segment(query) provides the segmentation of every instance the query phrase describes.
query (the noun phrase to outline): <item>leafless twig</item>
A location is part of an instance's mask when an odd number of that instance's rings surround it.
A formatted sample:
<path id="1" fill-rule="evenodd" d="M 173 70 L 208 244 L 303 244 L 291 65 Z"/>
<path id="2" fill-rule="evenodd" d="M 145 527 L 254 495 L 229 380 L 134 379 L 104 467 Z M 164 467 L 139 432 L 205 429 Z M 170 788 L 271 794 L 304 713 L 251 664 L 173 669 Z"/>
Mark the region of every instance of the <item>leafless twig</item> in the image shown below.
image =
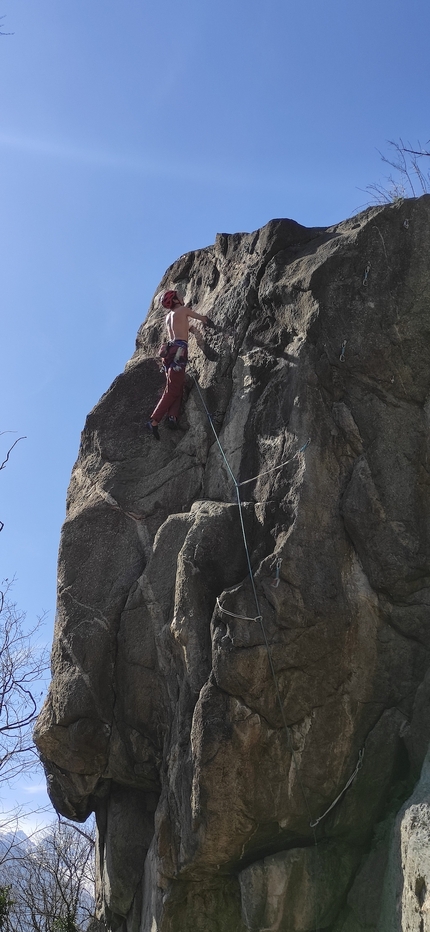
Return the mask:
<path id="1" fill-rule="evenodd" d="M 21 839 L 14 855 L 3 868 L 2 876 L 10 888 L 13 907 L 10 912 L 10 925 L 6 928 L 17 932 L 44 932 L 55 929 L 72 930 L 82 932 L 94 916 L 94 840 L 93 831 L 83 832 L 69 822 L 54 823 L 41 831 L 38 839 Z"/>
<path id="2" fill-rule="evenodd" d="M 423 170 L 421 159 L 430 158 L 430 149 L 423 147 L 418 141 L 418 148 L 412 147 L 410 143 L 406 143 L 400 138 L 398 142 L 388 141 L 391 148 L 391 156 L 389 157 L 378 150 L 382 161 L 395 170 L 386 178 L 384 183 L 374 183 L 367 186 L 365 190 L 372 198 L 371 203 L 380 204 L 391 203 L 409 197 L 416 197 L 422 194 L 430 193 L 430 171 Z M 430 140 L 426 145 L 430 145 Z"/>
<path id="3" fill-rule="evenodd" d="M 5 36 L 12 35 L 15 33 L 4 32 L 0 31 L 0 36 Z M 5 17 L 5 15 L 1 16 L 0 17 L 0 22 L 1 24 Z"/>
<path id="4" fill-rule="evenodd" d="M 0 471 L 5 468 L 9 460 L 10 454 L 18 442 L 23 439 L 27 439 L 25 436 L 17 438 L 9 449 L 7 453 L 6 457 L 3 461 L 0 466 Z M 4 527 L 4 522 L 0 520 L 0 533 Z M 1 437 L 5 433 L 10 433 L 10 431 L 2 431 L 0 434 Z"/>
<path id="5" fill-rule="evenodd" d="M 7 464 L 9 460 L 10 454 L 15 446 L 19 442 L 23 439 L 27 439 L 25 435 L 21 437 L 17 438 L 8 451 L 6 457 L 0 465 L 0 470 L 4 469 Z M 3 432 L 1 433 L 5 433 L 7 432 Z"/>
<path id="6" fill-rule="evenodd" d="M 11 583 L 5 579 L 0 595 L 0 783 L 8 783 L 17 776 L 33 768 L 37 759 L 32 738 L 32 730 L 37 714 L 40 702 L 42 681 L 48 665 L 47 649 L 37 643 L 37 637 L 44 620 L 42 616 L 29 631 L 24 629 L 24 614 L 19 612 L 15 603 L 11 601 L 9 594 Z"/>

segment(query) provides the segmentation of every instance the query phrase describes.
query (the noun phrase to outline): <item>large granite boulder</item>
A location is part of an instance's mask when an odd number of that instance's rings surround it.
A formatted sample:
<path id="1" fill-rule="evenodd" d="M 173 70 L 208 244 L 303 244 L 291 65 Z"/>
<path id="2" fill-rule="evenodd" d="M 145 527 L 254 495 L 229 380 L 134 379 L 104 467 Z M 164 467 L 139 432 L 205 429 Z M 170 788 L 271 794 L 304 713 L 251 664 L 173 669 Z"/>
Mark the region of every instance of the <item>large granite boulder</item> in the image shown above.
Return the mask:
<path id="1" fill-rule="evenodd" d="M 135 355 L 88 417 L 71 482 L 61 543 L 52 684 L 35 732 L 54 806 L 71 819 L 84 820 L 93 809 L 98 817 L 98 917 L 107 929 L 127 932 L 384 932 L 426 929 L 428 859 L 428 776 L 414 790 L 429 744 L 429 602 L 430 196 L 370 210 L 332 228 L 307 229 L 290 220 L 274 220 L 253 234 L 218 235 L 215 245 L 181 257 L 167 272 L 157 291 L 175 285 L 214 322 L 190 340 L 190 367 L 179 431 L 162 429 L 159 444 L 143 428 L 164 384 L 156 356 L 164 320 L 155 299 L 138 334 Z"/>

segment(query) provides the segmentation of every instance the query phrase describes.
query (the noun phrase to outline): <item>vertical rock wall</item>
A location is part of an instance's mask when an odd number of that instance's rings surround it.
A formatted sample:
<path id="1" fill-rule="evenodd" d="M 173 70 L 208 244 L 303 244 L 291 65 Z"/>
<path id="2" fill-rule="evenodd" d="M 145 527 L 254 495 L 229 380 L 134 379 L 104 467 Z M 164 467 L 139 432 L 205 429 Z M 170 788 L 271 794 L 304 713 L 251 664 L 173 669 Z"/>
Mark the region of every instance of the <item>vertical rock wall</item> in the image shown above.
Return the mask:
<path id="1" fill-rule="evenodd" d="M 329 229 L 307 229 L 289 220 L 272 221 L 254 234 L 218 235 L 215 245 L 182 257 L 167 271 L 159 289 L 177 285 L 215 324 L 190 341 L 190 372 L 179 432 L 161 427 L 161 444 L 144 434 L 144 424 L 163 386 L 155 353 L 163 334 L 163 320 L 155 301 L 139 332 L 134 357 L 88 417 L 71 482 L 60 550 L 58 602 L 51 689 L 36 731 L 54 806 L 72 819 L 83 820 L 95 809 L 98 823 L 98 892 L 100 916 L 107 929 L 125 932 L 377 932 L 426 932 L 427 913 L 429 805 L 427 769 L 417 784 L 429 741 L 429 553 L 430 197 L 370 210 Z M 212 423 L 241 490 L 242 516 L 256 588 L 257 603 L 248 572 L 235 487 L 213 434 Z"/>

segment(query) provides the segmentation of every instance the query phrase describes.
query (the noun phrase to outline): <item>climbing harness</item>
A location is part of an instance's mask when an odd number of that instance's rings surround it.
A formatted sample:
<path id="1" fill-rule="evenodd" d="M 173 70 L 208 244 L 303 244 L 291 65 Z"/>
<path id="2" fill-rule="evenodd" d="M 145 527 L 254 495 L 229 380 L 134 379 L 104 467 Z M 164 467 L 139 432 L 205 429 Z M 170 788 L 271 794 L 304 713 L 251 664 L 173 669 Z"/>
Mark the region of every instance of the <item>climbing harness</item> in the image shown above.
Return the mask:
<path id="1" fill-rule="evenodd" d="M 369 273 L 371 268 L 371 264 L 369 263 L 368 262 L 365 269 L 363 278 L 362 283 L 363 286 L 367 286 L 367 282 Z"/>
<path id="2" fill-rule="evenodd" d="M 188 359 L 188 346 L 187 341 L 176 339 L 173 341 L 168 341 L 160 346 L 158 354 L 163 361 L 160 371 L 167 373 L 170 368 L 176 371 L 183 369 L 185 369 Z"/>
<path id="3" fill-rule="evenodd" d="M 316 820 L 310 824 L 311 828 L 315 828 L 328 814 L 336 805 L 350 786 L 354 780 L 358 772 L 362 766 L 364 754 L 364 746 L 359 752 L 357 764 L 353 773 L 350 777 L 342 790 L 336 798 L 324 813 Z"/>
<path id="4" fill-rule="evenodd" d="M 167 356 L 170 344 L 170 342 L 163 342 L 160 346 L 158 352 L 158 356 L 163 359 Z"/>
<path id="5" fill-rule="evenodd" d="M 278 588 L 280 581 L 280 570 L 282 563 L 282 559 L 278 558 L 276 562 L 276 573 L 275 578 L 272 582 L 272 588 Z"/>
<path id="6" fill-rule="evenodd" d="M 345 349 L 347 344 L 347 340 L 344 340 L 341 347 L 341 350 L 339 358 L 340 362 L 345 362 Z"/>

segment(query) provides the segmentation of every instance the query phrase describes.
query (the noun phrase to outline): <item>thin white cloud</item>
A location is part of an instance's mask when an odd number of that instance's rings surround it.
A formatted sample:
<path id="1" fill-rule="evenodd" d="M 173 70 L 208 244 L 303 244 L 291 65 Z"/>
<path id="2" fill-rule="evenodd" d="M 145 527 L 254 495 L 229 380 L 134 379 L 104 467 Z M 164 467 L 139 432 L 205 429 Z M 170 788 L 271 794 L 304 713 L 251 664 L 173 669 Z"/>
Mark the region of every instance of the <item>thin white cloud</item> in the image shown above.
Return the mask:
<path id="1" fill-rule="evenodd" d="M 46 782 L 44 781 L 39 783 L 25 786 L 22 787 L 23 791 L 28 794 L 37 794 L 42 792 L 46 792 Z"/>
<path id="2" fill-rule="evenodd" d="M 169 159 L 163 154 L 154 153 L 148 156 L 130 155 L 124 153 L 90 148 L 53 140 L 29 137 L 3 132 L 0 136 L 0 147 L 56 159 L 60 159 L 95 167 L 139 173 L 150 177 L 169 178 L 192 182 L 240 188 L 273 188 L 285 183 L 285 179 L 271 173 L 269 177 L 264 178 L 238 166 L 226 169 L 209 163 L 180 162 L 176 153 L 174 159 Z"/>
<path id="3" fill-rule="evenodd" d="M 10 133 L 0 133 L 0 146 L 26 152 L 43 155 L 53 158 L 63 159 L 101 167 L 108 167 L 150 172 L 159 171 L 160 167 L 157 161 L 127 156 L 121 153 L 114 153 L 101 150 L 87 148 L 53 140 L 21 136 Z"/>

